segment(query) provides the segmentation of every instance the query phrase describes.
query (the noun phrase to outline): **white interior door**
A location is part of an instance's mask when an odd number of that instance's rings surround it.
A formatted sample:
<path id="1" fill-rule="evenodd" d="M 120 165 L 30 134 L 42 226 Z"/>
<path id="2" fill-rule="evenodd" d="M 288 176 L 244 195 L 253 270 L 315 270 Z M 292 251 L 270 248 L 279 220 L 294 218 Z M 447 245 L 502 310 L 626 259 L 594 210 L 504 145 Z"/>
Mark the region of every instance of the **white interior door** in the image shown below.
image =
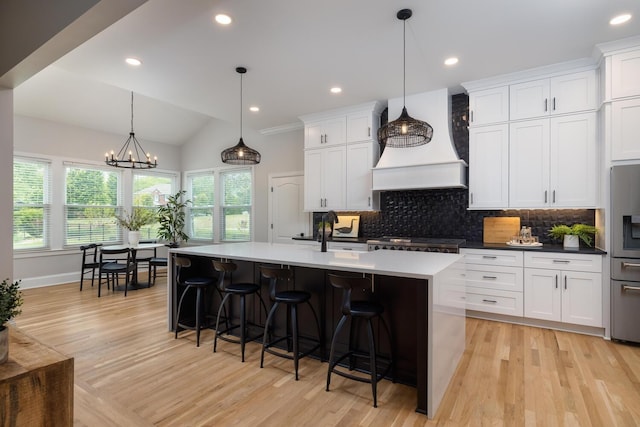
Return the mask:
<path id="1" fill-rule="evenodd" d="M 270 220 L 269 241 L 272 243 L 292 243 L 292 237 L 301 235 L 310 236 L 310 214 L 304 211 L 304 178 L 302 173 L 298 174 L 283 176 L 270 176 L 269 210 Z"/>

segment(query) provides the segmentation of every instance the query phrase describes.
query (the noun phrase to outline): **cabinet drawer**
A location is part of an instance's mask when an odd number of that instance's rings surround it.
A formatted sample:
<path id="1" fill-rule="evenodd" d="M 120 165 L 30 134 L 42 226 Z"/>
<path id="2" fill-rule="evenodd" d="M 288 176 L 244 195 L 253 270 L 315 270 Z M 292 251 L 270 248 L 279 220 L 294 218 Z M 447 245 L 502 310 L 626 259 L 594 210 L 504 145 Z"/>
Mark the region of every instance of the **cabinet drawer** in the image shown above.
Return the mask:
<path id="1" fill-rule="evenodd" d="M 523 292 L 514 292 L 468 287 L 466 294 L 466 309 L 514 316 L 523 316 Z"/>
<path id="2" fill-rule="evenodd" d="M 519 267 L 489 266 L 485 267 L 481 265 L 468 264 L 466 271 L 466 283 L 468 287 L 470 286 L 490 289 L 514 291 L 519 292 L 523 292 L 523 268 Z"/>
<path id="3" fill-rule="evenodd" d="M 465 255 L 466 264 L 498 265 L 502 266 L 523 267 L 523 252 L 514 250 L 499 250 L 477 249 L 470 249 L 462 248 L 460 253 Z"/>
<path id="4" fill-rule="evenodd" d="M 524 255 L 524 266 L 528 268 L 537 268 L 561 270 L 571 271 L 594 272 L 602 272 L 602 256 L 598 255 L 557 253 L 538 253 L 526 252 Z"/>

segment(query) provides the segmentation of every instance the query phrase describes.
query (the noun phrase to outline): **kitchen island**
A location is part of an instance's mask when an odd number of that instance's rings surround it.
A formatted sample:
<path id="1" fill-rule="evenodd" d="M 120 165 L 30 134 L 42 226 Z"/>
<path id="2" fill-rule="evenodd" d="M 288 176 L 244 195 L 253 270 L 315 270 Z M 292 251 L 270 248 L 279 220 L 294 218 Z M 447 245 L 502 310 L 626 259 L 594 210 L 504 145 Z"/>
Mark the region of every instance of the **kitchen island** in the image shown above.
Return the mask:
<path id="1" fill-rule="evenodd" d="M 199 274 L 215 274 L 211 268 L 211 259 L 227 259 L 238 263 L 238 270 L 234 275 L 234 280 L 249 280 L 260 283 L 259 266 L 263 264 L 291 266 L 294 270 L 296 288 L 308 289 L 314 296 L 312 301 L 320 312 L 321 322 L 325 327 L 323 341 L 330 341 L 333 328 L 339 317 L 339 293 L 334 291 L 328 283 L 327 274 L 333 272 L 352 274 L 364 274 L 371 278 L 371 289 L 359 290 L 360 297 L 378 299 L 384 304 L 391 321 L 394 338 L 393 349 L 399 381 L 417 386 L 417 411 L 433 417 L 459 362 L 465 347 L 465 309 L 458 296 L 465 293 L 464 275 L 465 269 L 463 256 L 455 254 L 395 251 L 383 250 L 369 252 L 344 250 L 330 250 L 324 253 L 316 246 L 247 242 L 170 249 L 169 271 L 173 271 L 174 257 L 179 256 L 189 257 Z M 171 331 L 175 327 L 176 290 L 172 275 L 168 274 L 168 326 Z M 255 319 L 264 321 L 256 304 Z"/>

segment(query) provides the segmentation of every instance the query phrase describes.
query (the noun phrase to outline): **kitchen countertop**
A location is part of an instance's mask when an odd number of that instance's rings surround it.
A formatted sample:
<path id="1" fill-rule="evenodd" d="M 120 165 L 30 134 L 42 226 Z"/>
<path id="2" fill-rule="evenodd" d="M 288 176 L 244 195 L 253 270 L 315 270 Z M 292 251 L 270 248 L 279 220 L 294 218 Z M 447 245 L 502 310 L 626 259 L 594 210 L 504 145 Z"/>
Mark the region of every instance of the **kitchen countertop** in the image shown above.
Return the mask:
<path id="1" fill-rule="evenodd" d="M 593 247 L 586 247 L 581 245 L 578 250 L 565 250 L 562 244 L 544 244 L 540 247 L 514 246 L 510 246 L 506 244 L 497 243 L 471 242 L 467 242 L 461 246 L 461 248 L 480 249 L 516 250 L 527 251 L 552 252 L 561 253 L 573 253 L 599 255 L 605 255 L 606 251 Z"/>

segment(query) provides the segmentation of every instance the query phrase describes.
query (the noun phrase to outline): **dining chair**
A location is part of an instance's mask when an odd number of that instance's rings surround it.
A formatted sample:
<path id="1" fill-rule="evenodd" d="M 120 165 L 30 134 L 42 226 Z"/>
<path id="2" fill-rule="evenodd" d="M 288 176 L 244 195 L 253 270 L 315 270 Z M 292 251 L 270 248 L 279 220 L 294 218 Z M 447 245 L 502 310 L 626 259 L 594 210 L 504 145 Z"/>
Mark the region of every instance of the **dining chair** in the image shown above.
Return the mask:
<path id="1" fill-rule="evenodd" d="M 136 257 L 135 261 L 140 268 L 140 264 L 147 264 L 148 276 L 148 284 L 150 288 L 155 282 L 155 277 L 151 274 L 154 269 L 152 264 L 152 260 L 157 257 L 157 248 L 150 249 L 138 249 L 136 252 Z M 142 240 L 138 243 L 143 244 L 154 244 L 158 242 L 155 240 Z M 141 251 L 143 254 L 141 257 Z"/>
<path id="2" fill-rule="evenodd" d="M 83 281 L 87 273 L 91 272 L 91 286 L 94 286 L 95 273 L 96 269 L 98 269 L 100 265 L 98 261 L 98 249 L 102 244 L 91 243 L 91 244 L 80 246 L 80 250 L 82 251 L 82 263 L 81 268 L 80 289 L 82 292 L 83 286 Z"/>
<path id="3" fill-rule="evenodd" d="M 103 275 L 105 275 L 107 280 L 107 289 L 111 285 L 113 292 L 119 285 L 119 275 L 125 274 L 124 294 L 126 298 L 127 293 L 127 289 L 136 271 L 136 263 L 129 248 L 115 249 L 106 249 L 102 248 L 100 252 L 99 279 L 98 290 L 98 297 L 101 297 L 101 288 Z"/>

